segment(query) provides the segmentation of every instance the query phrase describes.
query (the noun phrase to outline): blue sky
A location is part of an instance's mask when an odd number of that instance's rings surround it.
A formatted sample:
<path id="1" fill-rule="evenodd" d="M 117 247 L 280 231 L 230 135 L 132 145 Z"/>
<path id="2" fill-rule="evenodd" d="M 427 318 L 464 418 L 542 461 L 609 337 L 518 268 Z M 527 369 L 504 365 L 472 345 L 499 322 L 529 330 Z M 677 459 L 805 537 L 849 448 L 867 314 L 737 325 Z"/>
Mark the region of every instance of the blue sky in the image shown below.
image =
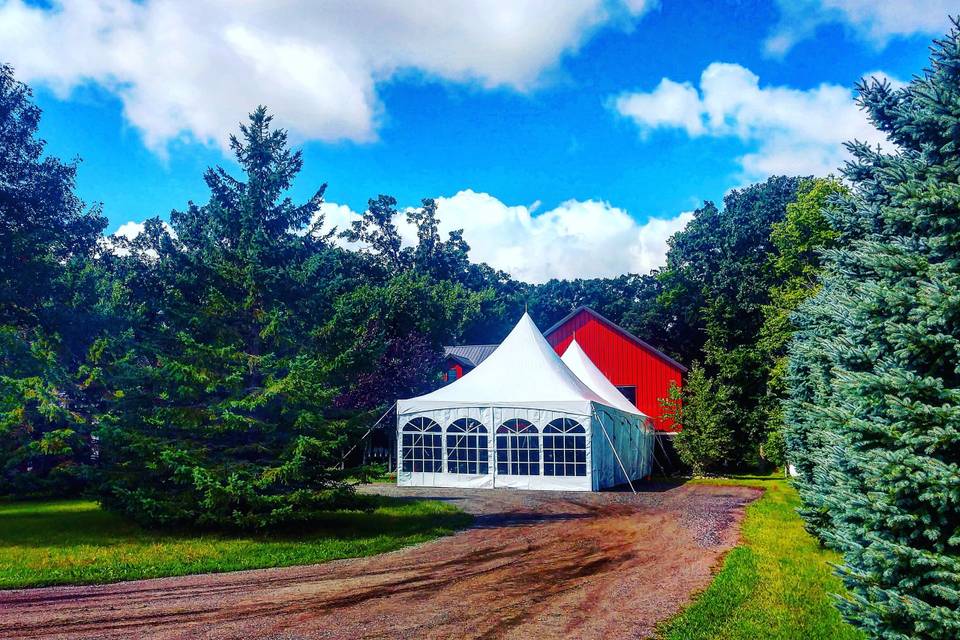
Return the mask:
<path id="1" fill-rule="evenodd" d="M 239 118 L 258 103 L 268 104 L 304 152 L 305 166 L 294 195 L 304 197 L 322 182 L 329 182 L 327 219 L 343 225 L 379 192 L 395 195 L 403 206 L 439 196 L 446 227 L 464 227 L 475 256 L 528 280 L 645 271 L 662 261 L 665 239 L 689 219 L 688 211 L 732 188 L 774 173 L 826 173 L 843 161 L 842 141 L 854 136 L 880 142 L 852 105 L 852 85 L 862 74 L 880 72 L 895 81 L 907 80 L 926 64 L 930 38 L 947 30 L 949 3 L 812 0 L 790 3 L 738 0 L 713 2 L 577 0 L 566 3 L 403 3 L 370 1 L 331 9 L 293 0 L 279 13 L 267 3 L 246 12 L 227 11 L 223 2 L 52 2 L 52 8 L 0 0 L 0 53 L 34 89 L 44 113 L 41 130 L 52 154 L 83 157 L 77 186 L 86 201 L 102 201 L 112 232 L 207 196 L 201 173 L 210 164 L 231 164 L 222 147 Z"/>

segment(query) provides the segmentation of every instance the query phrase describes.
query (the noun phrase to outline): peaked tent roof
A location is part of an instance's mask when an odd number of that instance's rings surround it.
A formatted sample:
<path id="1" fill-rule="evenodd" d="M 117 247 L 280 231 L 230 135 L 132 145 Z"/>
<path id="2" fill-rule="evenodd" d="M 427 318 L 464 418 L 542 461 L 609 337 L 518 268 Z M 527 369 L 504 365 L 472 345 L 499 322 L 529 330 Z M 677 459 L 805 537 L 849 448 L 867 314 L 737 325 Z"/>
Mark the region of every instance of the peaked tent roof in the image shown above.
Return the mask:
<path id="1" fill-rule="evenodd" d="M 544 335 L 550 335 L 560 327 L 581 312 L 586 312 L 607 325 L 631 341 L 647 350 L 662 360 L 675 367 L 685 374 L 688 370 L 687 367 L 662 352 L 643 340 L 634 335 L 625 329 L 602 315 L 593 309 L 585 305 L 578 307 L 565 316 L 544 332 Z"/>
<path id="2" fill-rule="evenodd" d="M 604 398 L 605 404 L 632 414 L 646 416 L 626 399 L 623 395 L 596 366 L 582 349 L 574 337 L 562 356 L 562 360 L 575 375 L 598 395 Z"/>
<path id="3" fill-rule="evenodd" d="M 419 397 L 399 401 L 400 413 L 445 407 L 484 406 L 527 406 L 531 408 L 560 409 L 578 406 L 582 409 L 585 403 L 592 402 L 608 406 L 609 402 L 588 387 L 567 367 L 545 339 L 526 312 L 515 327 L 495 351 L 467 375 L 437 390 Z"/>

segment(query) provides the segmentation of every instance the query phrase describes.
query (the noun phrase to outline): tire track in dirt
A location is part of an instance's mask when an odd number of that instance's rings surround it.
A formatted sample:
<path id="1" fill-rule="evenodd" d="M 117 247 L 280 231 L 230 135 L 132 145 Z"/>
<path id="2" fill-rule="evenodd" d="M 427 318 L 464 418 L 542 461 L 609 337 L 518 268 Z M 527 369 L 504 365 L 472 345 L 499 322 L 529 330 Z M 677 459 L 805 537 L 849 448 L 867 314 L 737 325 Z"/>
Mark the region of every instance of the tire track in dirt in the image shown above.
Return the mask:
<path id="1" fill-rule="evenodd" d="M 552 638 L 649 637 L 657 623 L 673 615 L 695 592 L 705 587 L 722 554 L 736 543 L 744 506 L 759 495 L 759 491 L 740 487 L 657 487 L 650 484 L 643 493 L 571 493 L 397 488 L 379 485 L 375 490 L 390 495 L 445 499 L 476 515 L 475 526 L 450 537 L 379 556 L 307 566 L 147 580 L 108 585 L 0 591 L 0 638 L 138 638 L 164 640 L 175 638 L 504 638 Z"/>

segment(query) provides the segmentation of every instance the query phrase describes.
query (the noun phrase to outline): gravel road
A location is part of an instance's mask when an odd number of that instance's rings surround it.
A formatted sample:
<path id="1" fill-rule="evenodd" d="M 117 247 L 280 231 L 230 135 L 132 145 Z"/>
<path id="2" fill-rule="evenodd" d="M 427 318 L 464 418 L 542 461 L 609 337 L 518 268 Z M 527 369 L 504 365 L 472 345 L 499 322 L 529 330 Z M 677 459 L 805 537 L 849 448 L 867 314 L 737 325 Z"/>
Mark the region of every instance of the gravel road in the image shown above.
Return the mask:
<path id="1" fill-rule="evenodd" d="M 0 638 L 132 638 L 155 639 L 194 638 L 269 638 L 289 640 L 319 638 L 649 638 L 656 624 L 674 614 L 707 584 L 723 553 L 736 543 L 744 506 L 760 495 L 754 488 L 689 485 L 664 488 L 647 484 L 641 493 L 566 493 L 495 490 L 404 489 L 381 484 L 367 490 L 398 496 L 426 497 L 449 501 L 476 515 L 474 526 L 453 536 L 380 556 L 307 566 L 146 580 L 106 585 L 0 591 Z"/>

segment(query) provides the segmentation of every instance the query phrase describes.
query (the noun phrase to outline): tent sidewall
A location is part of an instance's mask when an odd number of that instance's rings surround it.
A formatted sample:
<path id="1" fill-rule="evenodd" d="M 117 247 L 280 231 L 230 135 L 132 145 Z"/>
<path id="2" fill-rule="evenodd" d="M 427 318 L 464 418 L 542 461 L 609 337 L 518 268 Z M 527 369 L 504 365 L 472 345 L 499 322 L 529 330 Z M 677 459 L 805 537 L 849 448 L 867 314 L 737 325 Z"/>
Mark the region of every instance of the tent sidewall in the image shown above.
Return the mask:
<path id="1" fill-rule="evenodd" d="M 397 482 L 401 486 L 535 489 L 539 490 L 594 491 L 615 486 L 647 476 L 650 472 L 653 433 L 643 417 L 587 401 L 572 411 L 561 411 L 551 408 L 484 406 L 436 408 L 398 413 L 397 428 Z M 586 431 L 586 476 L 543 476 L 543 427 L 557 418 L 570 418 L 580 423 Z M 540 473 L 533 475 L 513 475 L 497 473 L 496 431 L 499 426 L 512 419 L 523 419 L 533 424 L 537 429 L 540 452 Z M 452 422 L 462 418 L 472 418 L 486 427 L 489 474 L 448 473 L 447 431 Z M 441 427 L 442 457 L 441 472 L 423 472 L 403 471 L 403 428 L 410 420 L 423 417 L 432 420 Z"/>
<path id="2" fill-rule="evenodd" d="M 520 407 L 458 407 L 427 410 L 398 414 L 397 429 L 397 480 L 399 486 L 406 486 L 533 489 L 541 490 L 588 491 L 594 490 L 591 474 L 593 464 L 591 458 L 591 414 L 588 403 L 584 403 L 583 410 L 576 412 Z M 552 421 L 559 418 L 569 418 L 577 421 L 584 427 L 587 444 L 586 451 L 587 476 L 543 476 L 543 428 Z M 537 429 L 539 449 L 539 475 L 513 475 L 497 473 L 497 463 L 496 432 L 499 426 L 512 419 L 521 419 L 532 423 Z M 484 475 L 448 473 L 447 431 L 452 422 L 462 418 L 471 418 L 486 426 L 489 473 Z M 442 428 L 442 463 L 440 472 L 415 472 L 403 470 L 403 428 L 410 420 L 421 417 L 427 418 L 437 423 Z"/>

